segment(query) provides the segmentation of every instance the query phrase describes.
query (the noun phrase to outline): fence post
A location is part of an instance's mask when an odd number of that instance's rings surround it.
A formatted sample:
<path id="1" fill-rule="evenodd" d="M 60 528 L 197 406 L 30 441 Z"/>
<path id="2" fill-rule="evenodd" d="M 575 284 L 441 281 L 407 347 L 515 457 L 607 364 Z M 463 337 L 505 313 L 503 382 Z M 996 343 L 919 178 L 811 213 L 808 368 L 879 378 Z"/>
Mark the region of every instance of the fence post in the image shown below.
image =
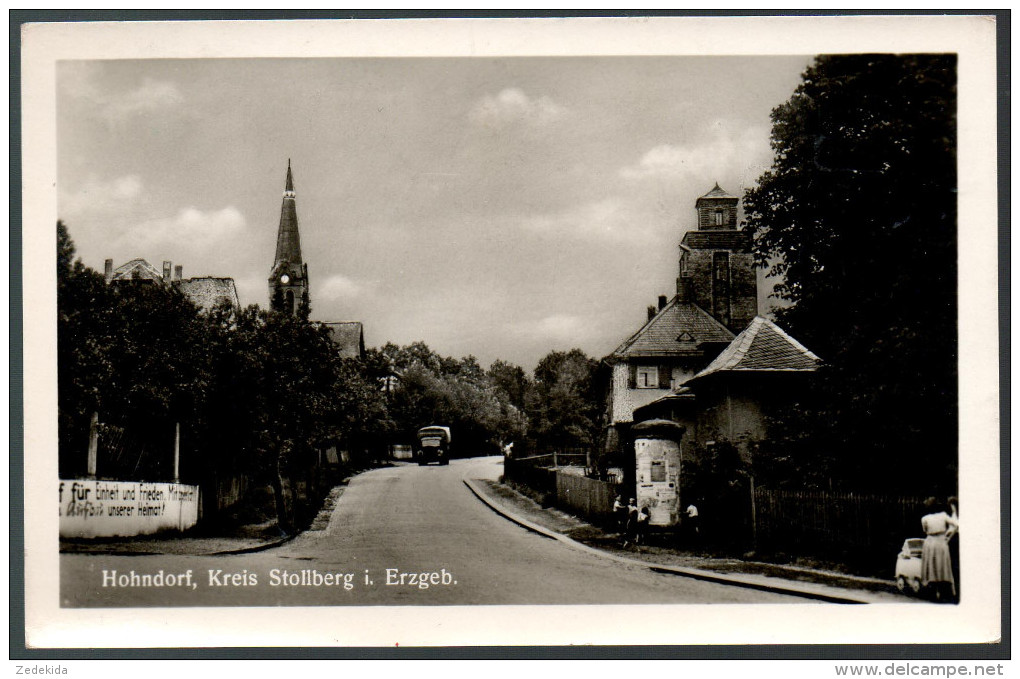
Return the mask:
<path id="1" fill-rule="evenodd" d="M 98 430 L 98 412 L 94 411 L 91 416 L 89 434 L 89 441 L 87 457 L 87 477 L 95 479 L 97 472 Z"/>
<path id="2" fill-rule="evenodd" d="M 553 455 L 553 466 L 554 468 L 558 468 L 557 452 L 554 448 Z"/>
<path id="3" fill-rule="evenodd" d="M 179 473 L 180 443 L 180 423 L 177 421 L 175 428 L 174 452 L 173 471 L 173 479 L 174 483 L 179 483 L 180 478 Z"/>
<path id="4" fill-rule="evenodd" d="M 755 481 L 753 476 L 750 476 L 751 504 L 752 536 L 752 543 L 755 550 L 757 550 L 758 544 L 758 535 L 756 513 L 756 502 Z"/>

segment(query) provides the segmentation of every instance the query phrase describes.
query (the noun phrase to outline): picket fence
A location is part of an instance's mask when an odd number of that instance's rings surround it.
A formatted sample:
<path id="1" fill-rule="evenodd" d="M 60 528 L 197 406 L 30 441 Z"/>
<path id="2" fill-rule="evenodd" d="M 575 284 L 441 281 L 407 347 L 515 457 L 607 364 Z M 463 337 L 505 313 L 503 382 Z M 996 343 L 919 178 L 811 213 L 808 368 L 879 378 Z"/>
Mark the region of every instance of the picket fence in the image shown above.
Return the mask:
<path id="1" fill-rule="evenodd" d="M 581 476 L 558 472 L 556 476 L 556 501 L 558 506 L 572 511 L 596 523 L 608 520 L 612 514 L 612 508 L 616 486 L 611 483 Z"/>
<path id="2" fill-rule="evenodd" d="M 759 548 L 794 553 L 809 552 L 820 556 L 837 557 L 852 561 L 891 563 L 906 538 L 923 537 L 919 519 L 925 514 L 924 499 L 918 497 L 867 495 L 849 493 L 784 491 L 759 488 L 755 494 L 755 539 Z"/>
<path id="3" fill-rule="evenodd" d="M 508 458 L 504 460 L 504 476 L 507 480 L 524 485 L 545 496 L 549 503 L 582 516 L 596 523 L 605 521 L 611 517 L 613 499 L 616 493 L 616 484 L 594 479 L 539 465 L 552 464 L 552 457 L 544 455 L 518 459 Z"/>

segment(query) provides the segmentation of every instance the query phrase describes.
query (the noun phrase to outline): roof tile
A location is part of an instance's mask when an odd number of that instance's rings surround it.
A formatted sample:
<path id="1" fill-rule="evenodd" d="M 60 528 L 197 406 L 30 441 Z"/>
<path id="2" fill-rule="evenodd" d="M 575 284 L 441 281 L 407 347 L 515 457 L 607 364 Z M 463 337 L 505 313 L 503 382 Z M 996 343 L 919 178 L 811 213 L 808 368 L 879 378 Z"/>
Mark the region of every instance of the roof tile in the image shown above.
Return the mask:
<path id="1" fill-rule="evenodd" d="M 762 317 L 758 316 L 706 368 L 686 382 L 687 384 L 714 373 L 744 371 L 768 371 L 801 372 L 816 370 L 820 362 L 819 358 L 771 321 Z"/>
<path id="2" fill-rule="evenodd" d="M 667 356 L 688 353 L 699 352 L 699 345 L 708 342 L 730 342 L 733 338 L 733 334 L 708 313 L 693 303 L 680 302 L 676 297 L 636 333 L 616 349 L 612 355 L 616 357 L 639 356 Z"/>
<path id="3" fill-rule="evenodd" d="M 350 358 L 361 358 L 364 354 L 363 326 L 361 322 L 353 321 L 345 321 L 343 322 L 326 322 L 322 323 L 328 330 L 341 355 Z"/>

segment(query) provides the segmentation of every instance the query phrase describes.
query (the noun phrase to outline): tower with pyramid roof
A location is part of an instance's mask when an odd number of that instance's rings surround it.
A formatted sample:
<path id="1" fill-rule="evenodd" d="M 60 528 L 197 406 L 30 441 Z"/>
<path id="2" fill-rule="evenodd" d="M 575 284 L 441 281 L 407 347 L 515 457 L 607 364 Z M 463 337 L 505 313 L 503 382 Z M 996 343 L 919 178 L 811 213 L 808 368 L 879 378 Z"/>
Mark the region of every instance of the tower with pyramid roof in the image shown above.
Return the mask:
<path id="1" fill-rule="evenodd" d="M 739 198 L 716 186 L 695 201 L 697 220 L 693 229 L 687 231 L 682 238 L 676 296 L 670 300 L 664 295 L 659 297 L 657 305 L 648 307 L 648 321 L 603 361 L 603 378 L 606 388 L 607 446 L 611 451 L 622 445 L 636 409 L 660 398 L 705 368 L 757 315 L 757 280 L 749 232 L 739 228 L 737 222 Z"/>
<path id="2" fill-rule="evenodd" d="M 708 312 L 733 333 L 740 333 L 757 315 L 757 272 L 755 267 L 750 233 L 737 226 L 737 209 L 739 198 L 726 192 L 716 184 L 712 190 L 696 200 L 697 228 L 684 234 L 680 247 L 679 274 L 677 281 L 677 293 L 681 300 L 692 302 Z"/>
<path id="3" fill-rule="evenodd" d="M 308 295 L 308 268 L 302 259 L 296 207 L 296 197 L 290 160 L 288 165 L 276 246 L 275 259 L 268 282 L 271 305 L 293 315 L 304 296 Z"/>

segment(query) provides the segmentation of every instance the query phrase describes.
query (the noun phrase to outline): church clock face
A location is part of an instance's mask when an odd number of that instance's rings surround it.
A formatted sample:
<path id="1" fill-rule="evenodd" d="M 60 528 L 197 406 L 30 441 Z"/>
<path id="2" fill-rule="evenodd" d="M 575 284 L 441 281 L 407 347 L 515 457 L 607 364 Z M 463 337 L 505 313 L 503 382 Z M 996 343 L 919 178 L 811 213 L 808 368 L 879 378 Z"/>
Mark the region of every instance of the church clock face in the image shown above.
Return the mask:
<path id="1" fill-rule="evenodd" d="M 286 284 L 289 283 L 290 279 L 289 275 L 285 274 L 281 276 L 280 280 L 282 284 Z"/>

